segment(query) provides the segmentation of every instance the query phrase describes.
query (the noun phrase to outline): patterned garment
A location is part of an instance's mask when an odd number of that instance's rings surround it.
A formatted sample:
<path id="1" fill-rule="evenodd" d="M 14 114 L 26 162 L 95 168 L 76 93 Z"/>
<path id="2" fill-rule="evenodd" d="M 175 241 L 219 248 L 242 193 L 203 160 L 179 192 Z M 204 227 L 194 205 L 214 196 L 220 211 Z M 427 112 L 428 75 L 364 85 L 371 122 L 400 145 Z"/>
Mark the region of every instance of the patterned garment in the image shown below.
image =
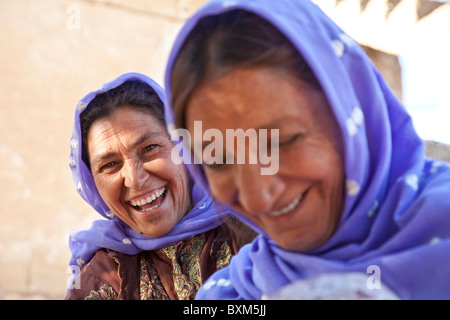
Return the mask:
<path id="1" fill-rule="evenodd" d="M 194 299 L 195 295 L 202 283 L 199 258 L 205 242 L 204 233 L 186 241 L 186 243 L 181 242 L 176 245 L 168 246 L 159 250 L 172 261 L 172 275 L 174 282 L 174 287 L 179 299 L 184 300 Z M 141 300 L 156 299 L 167 300 L 169 298 L 162 285 L 159 279 L 156 268 L 153 264 L 152 261 L 141 256 L 140 262 L 141 266 L 140 284 Z"/>
<path id="2" fill-rule="evenodd" d="M 89 295 L 83 300 L 122 300 L 119 294 L 117 294 L 112 287 L 105 283 L 100 287 L 101 288 L 97 291 L 91 291 Z"/>
<path id="3" fill-rule="evenodd" d="M 168 300 L 172 299 L 187 300 L 194 299 L 199 288 L 210 274 L 209 270 L 215 271 L 228 266 L 235 249 L 230 238 L 226 239 L 223 235 L 224 227 L 220 227 L 211 231 L 197 235 L 173 245 L 167 246 L 162 249 L 142 252 L 133 256 L 125 255 L 115 252 L 100 250 L 81 273 L 81 289 L 71 289 L 66 299 L 105 300 L 122 300 L 129 299 L 152 300 Z M 132 270 L 136 270 L 136 277 L 133 277 Z M 103 278 L 105 274 L 110 278 Z"/>

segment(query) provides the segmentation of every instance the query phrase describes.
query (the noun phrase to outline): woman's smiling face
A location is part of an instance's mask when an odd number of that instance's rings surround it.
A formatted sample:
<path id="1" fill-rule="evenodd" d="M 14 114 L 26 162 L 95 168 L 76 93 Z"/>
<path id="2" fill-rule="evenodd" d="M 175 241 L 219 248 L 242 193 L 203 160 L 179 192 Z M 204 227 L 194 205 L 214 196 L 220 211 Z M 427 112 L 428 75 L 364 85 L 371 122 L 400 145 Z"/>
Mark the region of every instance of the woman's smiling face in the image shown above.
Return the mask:
<path id="1" fill-rule="evenodd" d="M 238 69 L 214 81 L 203 84 L 194 90 L 187 105 L 186 114 L 187 129 L 193 134 L 194 121 L 202 121 L 203 132 L 211 128 L 218 128 L 225 137 L 226 129 L 269 129 L 279 129 L 279 148 L 270 151 L 279 153 L 279 171 L 274 175 L 260 175 L 261 164 L 242 164 L 204 165 L 207 179 L 214 197 L 244 215 L 258 225 L 279 245 L 287 250 L 304 251 L 315 249 L 325 242 L 334 232 L 342 212 L 344 199 L 344 173 L 342 140 L 340 131 L 323 93 L 310 87 L 300 80 L 274 69 Z"/>
<path id="2" fill-rule="evenodd" d="M 189 211 L 191 204 L 190 192 L 191 186 L 188 173 L 184 165 L 177 165 L 172 162 L 171 155 L 173 144 L 164 126 L 152 115 L 131 106 L 126 106 L 118 109 L 109 117 L 99 119 L 94 122 L 89 130 L 87 138 L 87 147 L 92 174 L 97 188 L 102 198 L 115 215 L 137 232 L 151 238 L 163 236 L 171 230 L 182 218 Z"/>

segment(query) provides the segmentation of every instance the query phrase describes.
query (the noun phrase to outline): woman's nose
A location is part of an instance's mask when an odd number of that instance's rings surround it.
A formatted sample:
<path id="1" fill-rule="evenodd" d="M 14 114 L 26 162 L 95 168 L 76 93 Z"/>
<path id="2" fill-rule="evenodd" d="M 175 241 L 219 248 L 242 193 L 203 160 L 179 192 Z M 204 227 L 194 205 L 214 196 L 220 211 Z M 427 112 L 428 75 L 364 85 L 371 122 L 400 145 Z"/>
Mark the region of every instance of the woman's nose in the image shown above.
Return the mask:
<path id="1" fill-rule="evenodd" d="M 145 170 L 142 164 L 138 161 L 131 161 L 125 163 L 122 171 L 123 173 L 124 185 L 128 188 L 138 190 L 142 188 L 142 187 L 149 177 L 149 173 Z"/>
<path id="2" fill-rule="evenodd" d="M 275 175 L 261 175 L 260 169 L 260 165 L 252 164 L 238 164 L 236 167 L 236 185 L 238 194 L 237 197 L 239 204 L 248 214 L 255 215 L 266 213 L 271 211 L 276 202 L 285 190 L 285 184 L 279 176 Z"/>

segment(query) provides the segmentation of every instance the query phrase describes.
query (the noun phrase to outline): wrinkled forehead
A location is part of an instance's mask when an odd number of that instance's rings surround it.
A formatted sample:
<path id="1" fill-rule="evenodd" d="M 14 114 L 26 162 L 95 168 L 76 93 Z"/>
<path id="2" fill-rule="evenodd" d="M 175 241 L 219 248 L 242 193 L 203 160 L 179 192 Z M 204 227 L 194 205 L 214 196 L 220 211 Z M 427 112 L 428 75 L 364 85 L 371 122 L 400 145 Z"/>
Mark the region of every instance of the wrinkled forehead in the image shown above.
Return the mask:
<path id="1" fill-rule="evenodd" d="M 186 106 L 186 124 L 189 128 L 196 121 L 202 121 L 205 127 L 215 127 L 224 131 L 228 128 L 279 129 L 284 123 L 288 124 L 295 122 L 305 126 L 312 126 L 319 125 L 323 117 L 333 117 L 325 97 L 321 91 L 311 87 L 294 76 L 276 72 L 271 68 L 260 67 L 249 69 L 238 69 L 210 83 L 201 84 L 192 94 Z"/>
<path id="2" fill-rule="evenodd" d="M 130 147 L 135 147 L 145 139 L 164 137 L 168 137 L 167 131 L 164 125 L 153 115 L 151 113 L 141 109 L 130 107 L 122 108 L 116 110 L 109 116 L 98 119 L 93 123 L 88 133 L 87 140 L 90 145 L 95 146 L 109 139 L 119 139 L 129 143 L 130 143 Z"/>

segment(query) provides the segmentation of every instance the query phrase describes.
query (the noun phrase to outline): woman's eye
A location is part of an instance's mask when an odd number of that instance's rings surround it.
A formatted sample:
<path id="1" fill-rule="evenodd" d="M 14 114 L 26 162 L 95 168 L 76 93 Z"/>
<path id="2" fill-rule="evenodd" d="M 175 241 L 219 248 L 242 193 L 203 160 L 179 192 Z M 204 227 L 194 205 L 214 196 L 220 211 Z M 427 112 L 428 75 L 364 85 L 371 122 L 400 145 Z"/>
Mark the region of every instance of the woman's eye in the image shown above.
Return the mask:
<path id="1" fill-rule="evenodd" d="M 291 143 L 295 142 L 297 139 L 301 137 L 301 134 L 296 134 L 294 135 L 289 137 L 285 139 L 280 140 L 279 143 L 280 146 L 289 145 Z"/>
<path id="2" fill-rule="evenodd" d="M 225 165 L 223 163 L 219 163 L 213 162 L 215 163 L 203 163 L 203 165 L 207 168 L 212 170 L 216 170 L 221 168 Z"/>
<path id="3" fill-rule="evenodd" d="M 113 168 L 116 164 L 116 162 L 110 162 L 101 166 L 99 171 L 102 172 L 108 169 L 109 169 Z"/>
<path id="4" fill-rule="evenodd" d="M 152 144 L 148 146 L 147 145 L 144 149 L 144 152 L 148 152 L 152 150 L 158 146 L 156 144 Z"/>

